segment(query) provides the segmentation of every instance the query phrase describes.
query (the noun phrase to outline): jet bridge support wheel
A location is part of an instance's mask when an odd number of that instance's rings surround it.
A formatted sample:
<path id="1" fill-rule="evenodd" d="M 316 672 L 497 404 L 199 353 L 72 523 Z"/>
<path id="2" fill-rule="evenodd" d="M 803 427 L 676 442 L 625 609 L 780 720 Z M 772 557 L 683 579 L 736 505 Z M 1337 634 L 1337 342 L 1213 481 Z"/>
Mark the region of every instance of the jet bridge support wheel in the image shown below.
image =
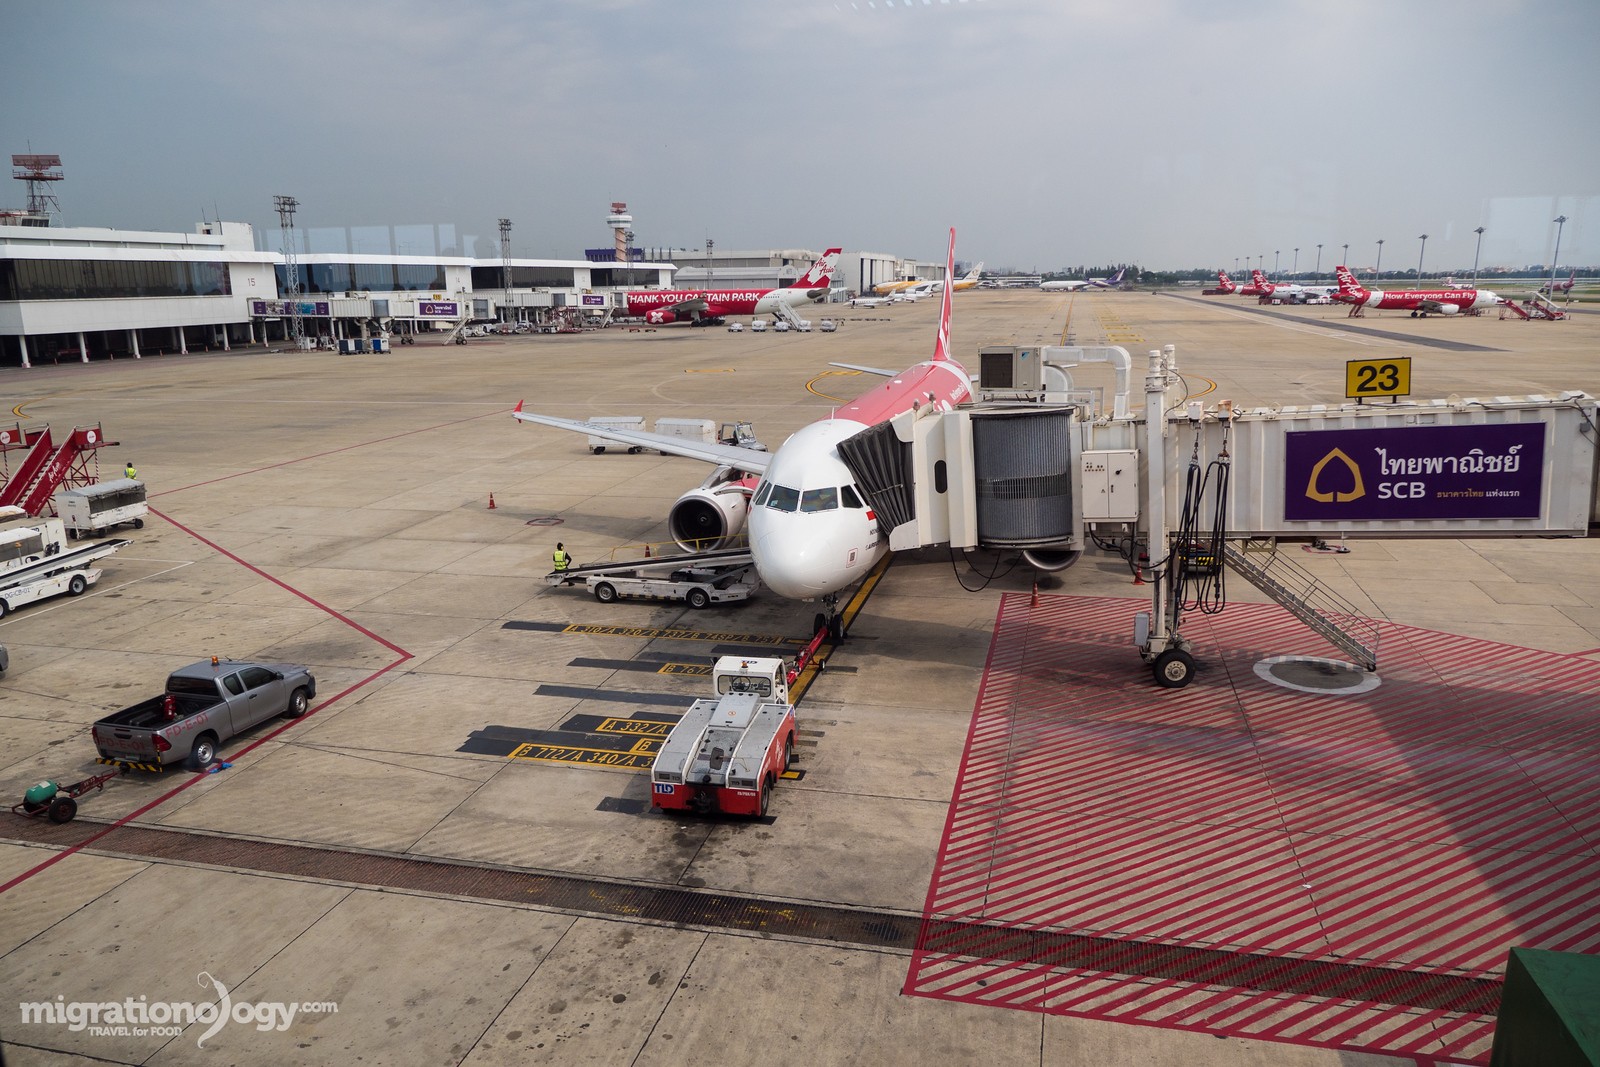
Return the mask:
<path id="1" fill-rule="evenodd" d="M 1196 662 L 1189 653 L 1180 648 L 1170 648 L 1156 657 L 1153 663 L 1153 672 L 1156 683 L 1162 688 L 1184 688 L 1193 678 L 1196 668 Z"/>

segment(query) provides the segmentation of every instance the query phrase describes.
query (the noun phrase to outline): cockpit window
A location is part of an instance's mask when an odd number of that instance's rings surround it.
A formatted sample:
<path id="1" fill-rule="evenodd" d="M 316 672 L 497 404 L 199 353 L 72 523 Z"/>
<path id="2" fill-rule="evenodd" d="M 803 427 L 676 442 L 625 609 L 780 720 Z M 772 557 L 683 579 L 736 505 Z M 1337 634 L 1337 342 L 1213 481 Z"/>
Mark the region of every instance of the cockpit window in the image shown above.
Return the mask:
<path id="1" fill-rule="evenodd" d="M 777 510 L 788 512 L 794 512 L 798 507 L 800 496 L 799 491 L 793 488 L 774 484 L 767 505 Z"/>
<path id="2" fill-rule="evenodd" d="M 831 487 L 803 491 L 800 511 L 807 513 L 829 511 L 838 508 L 838 489 Z"/>
<path id="3" fill-rule="evenodd" d="M 863 504 L 853 487 L 849 485 L 844 485 L 841 490 L 843 506 L 849 508 L 863 508 Z"/>
<path id="4" fill-rule="evenodd" d="M 752 506 L 760 506 L 765 504 L 772 488 L 772 483 L 768 482 L 763 482 L 759 487 L 752 501 Z"/>

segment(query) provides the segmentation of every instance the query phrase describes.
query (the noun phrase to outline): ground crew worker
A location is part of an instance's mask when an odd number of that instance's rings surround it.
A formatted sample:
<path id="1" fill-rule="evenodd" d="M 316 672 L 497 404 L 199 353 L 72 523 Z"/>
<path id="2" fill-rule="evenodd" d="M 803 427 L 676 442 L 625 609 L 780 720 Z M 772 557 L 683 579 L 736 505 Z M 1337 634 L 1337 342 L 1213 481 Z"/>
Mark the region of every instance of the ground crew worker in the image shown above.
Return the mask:
<path id="1" fill-rule="evenodd" d="M 564 545 L 558 542 L 553 554 L 553 563 L 555 572 L 565 572 L 572 564 L 572 556 L 564 550 Z"/>
<path id="2" fill-rule="evenodd" d="M 126 464 L 124 474 L 126 479 L 135 481 L 137 473 L 135 466 L 130 461 Z"/>

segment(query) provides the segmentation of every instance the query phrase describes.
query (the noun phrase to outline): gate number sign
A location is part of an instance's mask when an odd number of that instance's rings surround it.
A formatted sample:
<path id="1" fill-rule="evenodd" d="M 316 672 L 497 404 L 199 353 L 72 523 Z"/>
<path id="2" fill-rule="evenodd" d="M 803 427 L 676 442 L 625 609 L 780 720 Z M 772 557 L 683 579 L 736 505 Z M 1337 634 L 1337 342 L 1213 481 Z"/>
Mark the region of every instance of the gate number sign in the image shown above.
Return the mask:
<path id="1" fill-rule="evenodd" d="M 1411 391 L 1411 357 L 1395 357 L 1381 360 L 1353 360 L 1346 363 L 1346 397 L 1354 399 L 1384 396 L 1409 396 Z"/>

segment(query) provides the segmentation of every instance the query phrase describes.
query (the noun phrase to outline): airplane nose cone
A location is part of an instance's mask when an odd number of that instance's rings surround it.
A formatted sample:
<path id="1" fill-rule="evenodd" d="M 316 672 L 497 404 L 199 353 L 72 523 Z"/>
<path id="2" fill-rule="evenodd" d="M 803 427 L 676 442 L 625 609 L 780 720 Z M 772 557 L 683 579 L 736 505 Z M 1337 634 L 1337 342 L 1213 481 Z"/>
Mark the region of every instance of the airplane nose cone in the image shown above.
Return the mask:
<path id="1" fill-rule="evenodd" d="M 781 520 L 763 524 L 769 528 L 759 532 L 752 530 L 752 552 L 762 583 L 779 595 L 791 599 L 814 599 L 837 591 L 849 583 L 839 562 L 828 557 L 819 542 Z"/>

